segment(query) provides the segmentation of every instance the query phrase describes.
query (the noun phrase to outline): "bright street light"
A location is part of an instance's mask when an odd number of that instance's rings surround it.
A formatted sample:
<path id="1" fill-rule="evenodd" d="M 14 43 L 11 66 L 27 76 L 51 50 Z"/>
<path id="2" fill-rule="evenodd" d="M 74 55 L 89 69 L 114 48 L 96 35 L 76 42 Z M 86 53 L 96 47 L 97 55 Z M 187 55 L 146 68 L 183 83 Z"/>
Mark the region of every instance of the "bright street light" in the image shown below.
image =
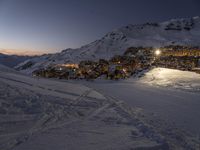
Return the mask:
<path id="1" fill-rule="evenodd" d="M 159 56 L 161 53 L 161 52 L 158 48 L 155 52 L 155 55 Z"/>

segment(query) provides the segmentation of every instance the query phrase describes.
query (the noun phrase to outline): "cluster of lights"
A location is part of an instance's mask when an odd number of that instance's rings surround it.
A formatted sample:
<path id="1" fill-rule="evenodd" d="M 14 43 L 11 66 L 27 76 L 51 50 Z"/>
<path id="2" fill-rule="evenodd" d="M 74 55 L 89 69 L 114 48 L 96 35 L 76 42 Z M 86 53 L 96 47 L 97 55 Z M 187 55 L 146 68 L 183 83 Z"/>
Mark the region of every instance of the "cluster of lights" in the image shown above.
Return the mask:
<path id="1" fill-rule="evenodd" d="M 78 64 L 62 64 L 58 66 L 64 67 L 73 68 L 78 68 Z"/>

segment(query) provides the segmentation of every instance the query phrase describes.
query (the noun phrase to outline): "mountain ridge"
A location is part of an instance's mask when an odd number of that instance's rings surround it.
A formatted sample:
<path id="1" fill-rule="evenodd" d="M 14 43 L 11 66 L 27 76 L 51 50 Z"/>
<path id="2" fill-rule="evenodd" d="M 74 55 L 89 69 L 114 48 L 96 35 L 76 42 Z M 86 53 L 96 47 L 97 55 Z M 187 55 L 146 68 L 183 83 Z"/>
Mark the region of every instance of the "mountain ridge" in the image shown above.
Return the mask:
<path id="1" fill-rule="evenodd" d="M 18 64 L 22 63 L 23 62 L 28 59 L 33 58 L 35 57 L 31 56 L 27 56 L 13 55 L 9 55 L 1 53 L 0 54 L 0 64 L 4 65 L 5 66 L 10 67 L 12 68 Z"/>
<path id="2" fill-rule="evenodd" d="M 109 59 L 115 55 L 122 55 L 128 47 L 152 47 L 156 48 L 164 46 L 173 45 L 200 46 L 200 18 L 198 15 L 197 17 L 177 19 L 171 19 L 171 20 L 159 23 L 149 23 L 134 25 L 131 24 L 114 30 L 108 33 L 100 39 L 76 49 L 69 48 L 64 50 L 59 53 L 43 55 L 39 57 L 31 59 L 17 66 L 16 68 L 19 68 L 25 64 L 30 61 L 34 64 L 29 67 L 22 72 L 30 73 L 36 69 L 46 67 L 50 65 L 56 64 L 69 63 L 77 63 L 83 60 L 92 60 L 94 61 L 100 59 Z"/>

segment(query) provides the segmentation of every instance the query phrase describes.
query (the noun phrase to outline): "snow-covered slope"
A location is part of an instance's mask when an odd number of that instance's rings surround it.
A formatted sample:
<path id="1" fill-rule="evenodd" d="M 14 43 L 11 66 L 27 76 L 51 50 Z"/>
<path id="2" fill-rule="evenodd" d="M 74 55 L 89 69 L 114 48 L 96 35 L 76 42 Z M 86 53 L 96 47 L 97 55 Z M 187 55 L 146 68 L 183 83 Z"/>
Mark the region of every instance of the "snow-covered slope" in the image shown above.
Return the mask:
<path id="1" fill-rule="evenodd" d="M 168 45 L 185 45 L 200 46 L 200 17 L 192 17 L 194 18 L 180 19 L 175 19 L 168 21 L 160 23 L 148 23 L 140 25 L 130 25 L 126 26 L 116 29 L 111 32 L 107 34 L 102 38 L 89 44 L 77 49 L 68 49 L 64 50 L 60 53 L 49 55 L 44 55 L 40 57 L 30 60 L 34 63 L 30 68 L 26 68 L 23 72 L 31 72 L 39 67 L 44 67 L 53 64 L 72 62 L 78 62 L 82 60 L 96 60 L 101 58 L 108 59 L 113 56 L 123 54 L 125 50 L 129 47 L 134 46 L 143 46 L 143 47 L 147 46 L 158 47 Z M 17 68 L 20 68 L 24 64 L 20 64 Z"/>
<path id="2" fill-rule="evenodd" d="M 8 72 L 17 72 L 12 69 L 1 64 L 0 63 L 0 67 L 1 71 Z"/>
<path id="3" fill-rule="evenodd" d="M 24 56 L 12 55 L 8 55 L 0 53 L 0 64 L 2 64 L 9 67 L 13 67 L 20 63 L 24 62 L 25 60 L 33 58 L 33 57 L 28 56 Z"/>
<path id="4" fill-rule="evenodd" d="M 0 66 L 0 149 L 3 150 L 65 150 L 104 150 L 113 149 L 117 150 L 136 149 L 168 149 L 171 144 L 170 141 L 165 140 L 162 136 L 147 125 L 138 119 L 136 114 L 138 110 L 136 109 L 130 109 L 123 103 L 106 96 L 92 89 L 80 84 L 76 84 L 45 79 L 34 78 L 20 74 L 17 74 L 5 68 L 7 67 Z"/>
<path id="5" fill-rule="evenodd" d="M 125 102 L 130 106 L 135 107 L 139 107 L 144 114 L 143 119 L 145 120 L 147 119 L 155 128 L 163 133 L 165 138 L 169 136 L 174 139 L 171 141 L 179 141 L 178 143 L 185 143 L 181 140 L 184 136 L 182 133 L 188 133 L 188 132 L 194 136 L 199 137 L 200 129 L 200 108 L 199 110 L 200 102 L 200 74 L 194 73 L 194 72 L 175 70 L 177 69 L 155 68 L 146 73 L 140 78 L 136 78 L 132 77 L 125 80 L 116 81 L 102 80 L 98 79 L 94 82 L 90 82 L 84 81 L 85 84 L 95 89 L 116 99 L 119 99 Z M 200 140 L 198 137 L 198 147 L 194 150 L 199 150 Z M 181 133 L 181 137 L 178 136 L 177 133 Z M 180 148 L 169 148 L 173 150 Z M 72 81 L 76 83 L 80 81 Z M 175 132 L 172 130 L 176 128 Z M 158 120 L 161 120 L 160 124 Z"/>

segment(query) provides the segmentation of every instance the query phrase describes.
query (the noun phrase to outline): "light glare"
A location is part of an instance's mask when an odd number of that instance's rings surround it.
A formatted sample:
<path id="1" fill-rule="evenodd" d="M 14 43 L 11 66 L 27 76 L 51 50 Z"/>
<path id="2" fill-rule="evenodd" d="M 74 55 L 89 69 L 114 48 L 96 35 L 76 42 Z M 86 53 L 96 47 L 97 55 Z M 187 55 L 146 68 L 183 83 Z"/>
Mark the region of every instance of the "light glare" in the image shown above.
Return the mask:
<path id="1" fill-rule="evenodd" d="M 161 54 L 161 51 L 160 50 L 156 50 L 155 53 L 157 56 Z"/>

